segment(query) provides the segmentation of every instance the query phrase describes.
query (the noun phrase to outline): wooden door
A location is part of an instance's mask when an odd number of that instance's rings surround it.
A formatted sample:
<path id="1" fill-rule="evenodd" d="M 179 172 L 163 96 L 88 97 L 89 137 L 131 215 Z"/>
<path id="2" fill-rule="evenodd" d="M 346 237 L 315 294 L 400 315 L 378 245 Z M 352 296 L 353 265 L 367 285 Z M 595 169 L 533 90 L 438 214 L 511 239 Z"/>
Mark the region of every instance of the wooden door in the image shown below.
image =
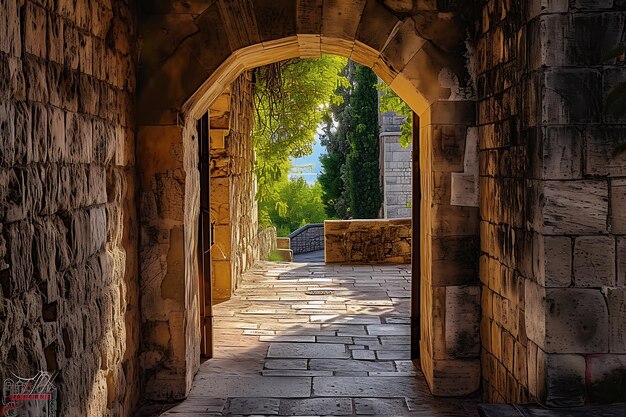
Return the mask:
<path id="1" fill-rule="evenodd" d="M 416 360 L 420 355 L 420 345 L 421 330 L 420 323 L 421 317 L 420 313 L 421 297 L 420 287 L 421 283 L 420 240 L 421 206 L 421 189 L 420 166 L 420 123 L 419 116 L 413 112 L 412 166 L 412 198 L 411 202 L 412 212 L 412 268 L 411 301 L 411 357 Z"/>
<path id="2" fill-rule="evenodd" d="M 199 158 L 200 188 L 200 211 L 199 220 L 198 243 L 199 284 L 200 292 L 200 316 L 201 350 L 202 357 L 211 358 L 213 354 L 213 339 L 212 335 L 213 325 L 212 302 L 211 273 L 211 259 L 210 254 L 212 238 L 210 207 L 210 155 L 209 115 L 208 111 L 197 123 Z"/>

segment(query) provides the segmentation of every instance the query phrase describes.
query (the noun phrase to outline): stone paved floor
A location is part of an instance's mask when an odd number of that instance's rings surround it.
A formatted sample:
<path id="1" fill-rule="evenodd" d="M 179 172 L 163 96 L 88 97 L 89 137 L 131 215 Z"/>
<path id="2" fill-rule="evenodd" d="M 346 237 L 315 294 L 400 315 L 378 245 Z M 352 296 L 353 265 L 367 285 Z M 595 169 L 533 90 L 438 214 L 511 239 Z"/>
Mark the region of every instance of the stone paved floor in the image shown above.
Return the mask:
<path id="1" fill-rule="evenodd" d="M 319 251 L 315 251 L 306 253 L 298 254 L 293 254 L 293 261 L 300 263 L 315 263 L 319 262 L 324 263 L 324 249 Z"/>
<path id="2" fill-rule="evenodd" d="M 188 400 L 161 415 L 169 417 L 199 417 L 219 415 L 266 415 L 335 416 L 358 415 L 441 417 L 477 416 L 477 398 L 465 399 L 434 398 L 429 392 L 423 376 L 410 359 L 409 320 L 410 266 L 329 266 L 319 263 L 262 263 L 245 275 L 243 283 L 231 300 L 215 306 L 214 358 L 205 362 L 196 377 Z"/>

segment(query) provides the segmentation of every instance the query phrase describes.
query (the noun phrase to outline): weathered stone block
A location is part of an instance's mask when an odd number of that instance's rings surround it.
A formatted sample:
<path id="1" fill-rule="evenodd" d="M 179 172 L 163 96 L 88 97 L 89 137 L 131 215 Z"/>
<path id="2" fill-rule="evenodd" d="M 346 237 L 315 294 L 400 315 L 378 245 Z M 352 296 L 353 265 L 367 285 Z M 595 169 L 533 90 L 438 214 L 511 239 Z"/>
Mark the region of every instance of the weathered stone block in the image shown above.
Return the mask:
<path id="1" fill-rule="evenodd" d="M 547 354 L 545 358 L 546 360 L 546 396 L 545 400 L 547 405 L 555 407 L 561 407 L 580 406 L 585 403 L 585 371 L 586 365 L 584 356 L 573 355 Z"/>
<path id="2" fill-rule="evenodd" d="M 608 311 L 605 299 L 601 291 L 593 289 L 577 289 L 571 288 L 565 289 L 547 288 L 546 292 L 545 325 L 545 351 L 549 353 L 591 353 L 608 351 L 608 327 L 609 323 L 608 316 Z M 530 327 L 536 327 L 535 323 L 531 323 Z M 527 320 L 527 331 L 529 330 L 529 325 Z"/>
<path id="3" fill-rule="evenodd" d="M 575 238 L 574 249 L 574 282 L 577 287 L 591 287 L 610 286 L 615 285 L 615 241 L 613 237 L 603 236 L 594 237 L 587 236 Z"/>
<path id="4" fill-rule="evenodd" d="M 47 19 L 46 10 L 32 2 L 27 2 L 25 6 L 24 25 L 24 46 L 25 52 L 32 54 L 45 59 L 47 55 L 46 34 L 47 36 Z"/>
<path id="5" fill-rule="evenodd" d="M 539 134 L 531 135 L 532 142 L 530 148 L 530 162 L 533 172 L 533 177 L 541 179 L 576 179 L 581 177 L 582 165 L 582 159 L 583 139 L 580 131 L 573 127 L 550 127 L 542 127 Z"/>
<path id="6" fill-rule="evenodd" d="M 544 276 L 544 282 L 546 287 L 566 287 L 571 285 L 572 279 L 572 240 L 568 237 L 560 237 L 544 236 L 543 239 L 544 250 L 543 254 Z"/>
<path id="7" fill-rule="evenodd" d="M 611 232 L 617 234 L 626 234 L 626 179 L 615 179 L 611 181 L 611 191 L 610 195 L 611 209 L 610 218 Z"/>
<path id="8" fill-rule="evenodd" d="M 545 181 L 543 185 L 543 193 L 544 201 L 542 215 L 544 232 L 548 234 L 578 234 L 601 233 L 606 231 L 607 225 L 609 192 L 606 181 L 583 180 L 562 182 L 558 181 Z"/>
<path id="9" fill-rule="evenodd" d="M 477 270 L 478 244 L 476 237 L 464 237 L 456 236 L 454 237 L 445 237 L 431 238 L 432 246 L 432 253 L 433 285 L 438 286 L 476 284 L 478 276 Z"/>
<path id="10" fill-rule="evenodd" d="M 586 373 L 589 386 L 589 400 L 596 403 L 612 403 L 616 402 L 621 403 L 626 402 L 626 355 L 614 355 L 601 354 L 587 356 L 587 366 Z"/>
<path id="11" fill-rule="evenodd" d="M 479 332 L 480 312 L 480 288 L 476 286 L 469 286 L 465 287 L 455 286 L 447 286 L 446 291 L 445 337 L 447 354 L 451 357 L 458 358 L 478 357 L 480 346 Z"/>
<path id="12" fill-rule="evenodd" d="M 64 31 L 64 20 L 57 17 L 57 15 L 52 13 L 47 13 L 47 42 L 46 44 L 48 60 L 59 63 L 59 64 L 63 65 L 64 61 L 64 43 L 63 39 Z"/>
<path id="13" fill-rule="evenodd" d="M 543 347 L 545 342 L 546 333 L 546 289 L 542 286 L 529 280 L 525 280 L 524 285 L 525 313 L 525 329 L 528 339 L 532 340 L 538 346 Z"/>
<path id="14" fill-rule="evenodd" d="M 617 237 L 617 285 L 621 287 L 626 285 L 626 238 L 622 237 Z"/>
<path id="15" fill-rule="evenodd" d="M 586 173 L 590 175 L 626 176 L 626 153 L 617 153 L 615 152 L 620 143 L 623 143 L 625 131 L 620 127 L 613 127 L 604 126 L 600 127 L 589 127 L 586 131 Z"/>
<path id="16" fill-rule="evenodd" d="M 15 57 L 21 56 L 22 52 L 22 41 L 21 37 L 22 27 L 22 21 L 20 18 L 21 9 L 18 2 L 12 1 L 3 4 L 3 13 L 0 14 L 0 51 Z"/>
<path id="17" fill-rule="evenodd" d="M 549 70 L 545 72 L 543 81 L 545 85 L 542 110 L 542 122 L 549 124 L 594 123 L 601 121 L 602 99 L 601 89 L 602 85 L 601 74 L 596 70 L 576 69 L 574 70 Z"/>
<path id="18" fill-rule="evenodd" d="M 622 288 L 609 288 L 607 291 L 607 297 L 609 313 L 609 348 L 611 353 L 626 353 L 626 291 Z"/>

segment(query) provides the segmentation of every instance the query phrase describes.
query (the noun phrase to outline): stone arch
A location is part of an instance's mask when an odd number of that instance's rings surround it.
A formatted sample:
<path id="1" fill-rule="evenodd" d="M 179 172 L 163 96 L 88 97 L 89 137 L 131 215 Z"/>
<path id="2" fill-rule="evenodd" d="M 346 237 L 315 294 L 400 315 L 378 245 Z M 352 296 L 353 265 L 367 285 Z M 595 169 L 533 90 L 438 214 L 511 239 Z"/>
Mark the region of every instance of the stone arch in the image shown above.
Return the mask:
<path id="1" fill-rule="evenodd" d="M 311 58 L 327 53 L 345 56 L 370 67 L 420 115 L 420 174 L 422 187 L 420 252 L 421 264 L 421 363 L 431 389 L 436 395 L 461 395 L 477 390 L 480 379 L 479 343 L 480 297 L 477 266 L 478 224 L 478 201 L 453 201 L 451 185 L 455 173 L 471 177 L 477 187 L 475 112 L 466 60 L 464 8 L 445 9 L 403 1 L 347 0 L 326 1 L 220 0 L 185 2 L 147 2 L 140 27 L 144 39 L 151 41 L 143 46 L 139 84 L 137 151 L 140 187 L 142 320 L 143 346 L 141 357 L 147 398 L 159 399 L 186 396 L 199 363 L 198 300 L 196 253 L 199 183 L 198 179 L 195 122 L 225 88 L 246 69 L 294 57 Z"/>

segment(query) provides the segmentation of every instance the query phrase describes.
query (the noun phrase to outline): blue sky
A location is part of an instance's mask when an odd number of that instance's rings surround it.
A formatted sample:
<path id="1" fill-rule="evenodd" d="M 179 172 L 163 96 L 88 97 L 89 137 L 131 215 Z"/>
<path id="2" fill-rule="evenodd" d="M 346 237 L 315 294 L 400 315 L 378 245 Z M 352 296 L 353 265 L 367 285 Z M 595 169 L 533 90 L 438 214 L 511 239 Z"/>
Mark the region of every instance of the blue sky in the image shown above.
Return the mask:
<path id="1" fill-rule="evenodd" d="M 313 146 L 313 153 L 309 155 L 299 158 L 291 158 L 292 163 L 292 167 L 311 164 L 313 165 L 313 173 L 295 174 L 290 173 L 290 178 L 296 178 L 299 176 L 303 177 L 310 185 L 315 182 L 321 170 L 321 164 L 319 160 L 320 155 L 326 152 L 325 146 L 320 145 L 319 137 L 316 133 L 315 138 L 315 142 Z"/>

